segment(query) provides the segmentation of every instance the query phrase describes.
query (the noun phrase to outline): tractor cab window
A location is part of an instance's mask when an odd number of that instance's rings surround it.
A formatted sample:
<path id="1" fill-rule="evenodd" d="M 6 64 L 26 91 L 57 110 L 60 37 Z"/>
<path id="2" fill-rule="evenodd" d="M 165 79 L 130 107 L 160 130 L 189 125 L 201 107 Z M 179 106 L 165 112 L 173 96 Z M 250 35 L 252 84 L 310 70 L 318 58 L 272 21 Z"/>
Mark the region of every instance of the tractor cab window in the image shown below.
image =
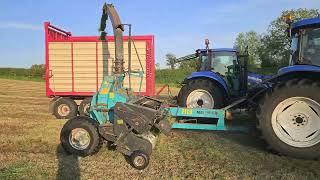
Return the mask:
<path id="1" fill-rule="evenodd" d="M 292 65 L 296 64 L 294 63 L 297 62 L 298 54 L 298 33 L 296 33 L 293 36 L 292 40 L 291 38 L 291 48 L 290 46 L 291 55 L 289 64 Z"/>
<path id="2" fill-rule="evenodd" d="M 225 76 L 228 71 L 228 66 L 231 66 L 235 63 L 233 62 L 237 62 L 237 57 L 236 52 L 215 52 L 212 59 L 211 68 L 213 71 L 218 73 L 223 76 Z"/>
<path id="3" fill-rule="evenodd" d="M 210 71 L 211 67 L 210 69 L 211 58 L 210 60 L 206 53 L 203 53 L 200 57 L 200 71 Z"/>
<path id="4" fill-rule="evenodd" d="M 310 64 L 320 66 L 320 28 L 316 29 L 307 29 L 303 31 L 302 32 L 301 37 L 300 48 L 300 53 L 299 62 L 303 64 Z"/>

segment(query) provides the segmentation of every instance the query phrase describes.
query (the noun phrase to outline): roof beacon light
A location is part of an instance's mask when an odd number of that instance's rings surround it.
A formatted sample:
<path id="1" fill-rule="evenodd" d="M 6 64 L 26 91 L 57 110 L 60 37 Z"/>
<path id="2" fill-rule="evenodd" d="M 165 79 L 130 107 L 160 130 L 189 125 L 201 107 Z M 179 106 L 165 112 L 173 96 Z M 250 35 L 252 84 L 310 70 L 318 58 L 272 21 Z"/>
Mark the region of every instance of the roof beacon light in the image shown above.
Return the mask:
<path id="1" fill-rule="evenodd" d="M 210 45 L 209 39 L 205 39 L 205 43 L 207 51 L 209 48 L 209 43 Z"/>
<path id="2" fill-rule="evenodd" d="M 293 19 L 293 17 L 291 13 L 287 13 L 289 14 L 286 14 L 284 18 L 285 18 L 285 22 L 288 24 L 291 24 Z"/>

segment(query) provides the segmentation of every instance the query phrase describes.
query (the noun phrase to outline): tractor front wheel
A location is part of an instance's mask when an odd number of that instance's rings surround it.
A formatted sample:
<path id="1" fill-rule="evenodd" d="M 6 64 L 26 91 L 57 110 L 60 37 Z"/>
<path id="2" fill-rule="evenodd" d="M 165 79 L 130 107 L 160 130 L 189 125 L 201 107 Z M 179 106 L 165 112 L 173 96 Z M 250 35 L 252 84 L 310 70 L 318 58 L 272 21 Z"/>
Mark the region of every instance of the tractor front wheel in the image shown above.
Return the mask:
<path id="1" fill-rule="evenodd" d="M 88 117 L 83 116 L 79 116 L 69 120 L 66 123 L 61 130 L 60 139 L 62 147 L 69 153 L 74 154 L 80 156 L 86 156 L 94 154 L 99 151 L 103 143 L 99 135 L 98 130 L 98 123 L 96 122 L 92 119 Z"/>
<path id="2" fill-rule="evenodd" d="M 273 149 L 281 154 L 287 155 L 300 158 L 315 159 L 320 157 L 320 96 L 319 92 L 320 86 L 319 84 L 306 79 L 300 79 L 302 80 L 295 79 L 284 84 L 280 84 L 268 93 L 260 105 L 260 108 L 257 115 L 259 119 L 259 128 L 261 131 L 264 138 L 271 147 Z"/>
<path id="3" fill-rule="evenodd" d="M 210 109 L 215 108 L 222 108 L 225 102 L 225 97 L 220 87 L 215 83 L 209 80 L 205 79 L 194 79 L 196 80 L 191 80 L 186 83 L 181 89 L 178 95 L 178 105 L 182 107 L 195 108 L 206 108 Z"/>

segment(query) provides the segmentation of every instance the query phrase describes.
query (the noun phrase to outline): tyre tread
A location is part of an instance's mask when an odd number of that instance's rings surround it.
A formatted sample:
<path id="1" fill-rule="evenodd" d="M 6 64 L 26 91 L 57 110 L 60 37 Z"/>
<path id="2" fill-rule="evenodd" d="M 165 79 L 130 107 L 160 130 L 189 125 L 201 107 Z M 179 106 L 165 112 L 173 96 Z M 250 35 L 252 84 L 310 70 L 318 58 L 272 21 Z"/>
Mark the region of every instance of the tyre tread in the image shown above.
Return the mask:
<path id="1" fill-rule="evenodd" d="M 103 144 L 103 142 L 99 134 L 97 127 L 99 124 L 99 123 L 94 121 L 87 117 L 81 116 L 70 119 L 66 122 L 61 131 L 60 138 L 62 146 L 68 153 L 75 154 L 81 156 L 89 156 L 97 153 L 101 148 Z M 83 151 L 79 151 L 72 148 L 70 144 L 69 146 L 68 139 L 69 138 L 64 136 L 68 135 L 69 137 L 69 134 L 67 133 L 72 126 L 82 126 L 80 125 L 85 124 L 91 126 L 91 127 L 96 129 L 96 134 L 92 135 L 95 136 L 95 135 L 99 138 L 94 141 L 99 141 L 93 145 L 95 147 L 93 148 L 88 150 L 88 152 Z"/>
<path id="2" fill-rule="evenodd" d="M 274 87 L 272 91 L 267 92 L 264 97 L 260 100 L 259 107 L 256 113 L 257 119 L 258 117 L 257 128 L 260 130 L 263 137 L 268 144 L 269 147 L 274 151 L 282 155 L 287 155 L 307 159 L 315 159 L 320 157 L 320 147 L 320 143 L 314 146 L 319 147 L 314 149 L 308 148 L 300 149 L 288 146 L 284 143 L 274 142 L 274 138 L 271 137 L 269 126 L 266 126 L 267 121 L 271 121 L 266 117 L 271 104 L 276 98 L 280 94 L 289 91 L 293 89 L 299 89 L 302 91 L 306 89 L 314 90 L 320 87 L 319 82 L 315 82 L 309 79 L 300 79 L 292 79 L 285 83 L 280 82 Z M 291 147 L 286 150 L 285 149 L 286 146 Z M 302 151 L 308 151 L 308 153 L 302 153 Z M 278 145 L 281 144 L 281 147 Z M 320 95 L 319 98 L 320 100 Z"/>

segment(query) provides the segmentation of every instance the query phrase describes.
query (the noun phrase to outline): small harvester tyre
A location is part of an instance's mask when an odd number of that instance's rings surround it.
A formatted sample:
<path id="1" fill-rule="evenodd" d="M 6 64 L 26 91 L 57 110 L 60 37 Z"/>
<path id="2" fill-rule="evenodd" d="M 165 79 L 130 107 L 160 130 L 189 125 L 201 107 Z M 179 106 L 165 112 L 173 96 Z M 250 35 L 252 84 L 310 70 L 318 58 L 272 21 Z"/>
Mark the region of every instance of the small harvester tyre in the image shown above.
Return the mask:
<path id="1" fill-rule="evenodd" d="M 80 103 L 79 108 L 79 114 L 82 116 L 89 116 L 89 111 L 90 105 L 92 98 L 86 98 Z"/>
<path id="2" fill-rule="evenodd" d="M 268 92 L 260 103 L 259 109 L 257 112 L 257 116 L 259 120 L 258 126 L 262 133 L 263 137 L 273 150 L 274 150 L 280 154 L 305 159 L 318 159 L 320 156 L 320 96 L 319 91 L 320 87 L 319 83 L 306 79 L 294 79 L 284 83 L 280 83 L 269 92 Z"/>
<path id="3" fill-rule="evenodd" d="M 98 132 L 98 122 L 88 117 L 80 116 L 74 118 L 67 121 L 63 127 L 61 131 L 60 138 L 61 144 L 62 146 L 68 153 L 80 156 L 87 156 L 92 155 L 98 152 L 102 146 L 103 142 Z"/>
<path id="4" fill-rule="evenodd" d="M 195 79 L 187 82 L 181 89 L 178 95 L 178 105 L 182 107 L 194 108 L 196 107 L 200 108 L 202 107 L 211 109 L 212 108 L 220 108 L 224 106 L 226 98 L 221 88 L 215 83 L 209 80 L 205 79 Z M 189 103 L 192 102 L 194 103 Z"/>
<path id="5" fill-rule="evenodd" d="M 150 157 L 149 156 L 148 154 L 142 151 L 134 151 L 130 156 L 130 163 L 135 169 L 142 170 L 146 168 L 148 166 Z"/>
<path id="6" fill-rule="evenodd" d="M 78 108 L 76 103 L 75 102 L 75 101 L 70 98 L 68 98 L 62 97 L 64 98 L 59 98 L 55 103 L 54 101 L 53 110 L 53 115 L 58 119 L 69 119 L 74 117 L 77 116 L 78 112 Z"/>

